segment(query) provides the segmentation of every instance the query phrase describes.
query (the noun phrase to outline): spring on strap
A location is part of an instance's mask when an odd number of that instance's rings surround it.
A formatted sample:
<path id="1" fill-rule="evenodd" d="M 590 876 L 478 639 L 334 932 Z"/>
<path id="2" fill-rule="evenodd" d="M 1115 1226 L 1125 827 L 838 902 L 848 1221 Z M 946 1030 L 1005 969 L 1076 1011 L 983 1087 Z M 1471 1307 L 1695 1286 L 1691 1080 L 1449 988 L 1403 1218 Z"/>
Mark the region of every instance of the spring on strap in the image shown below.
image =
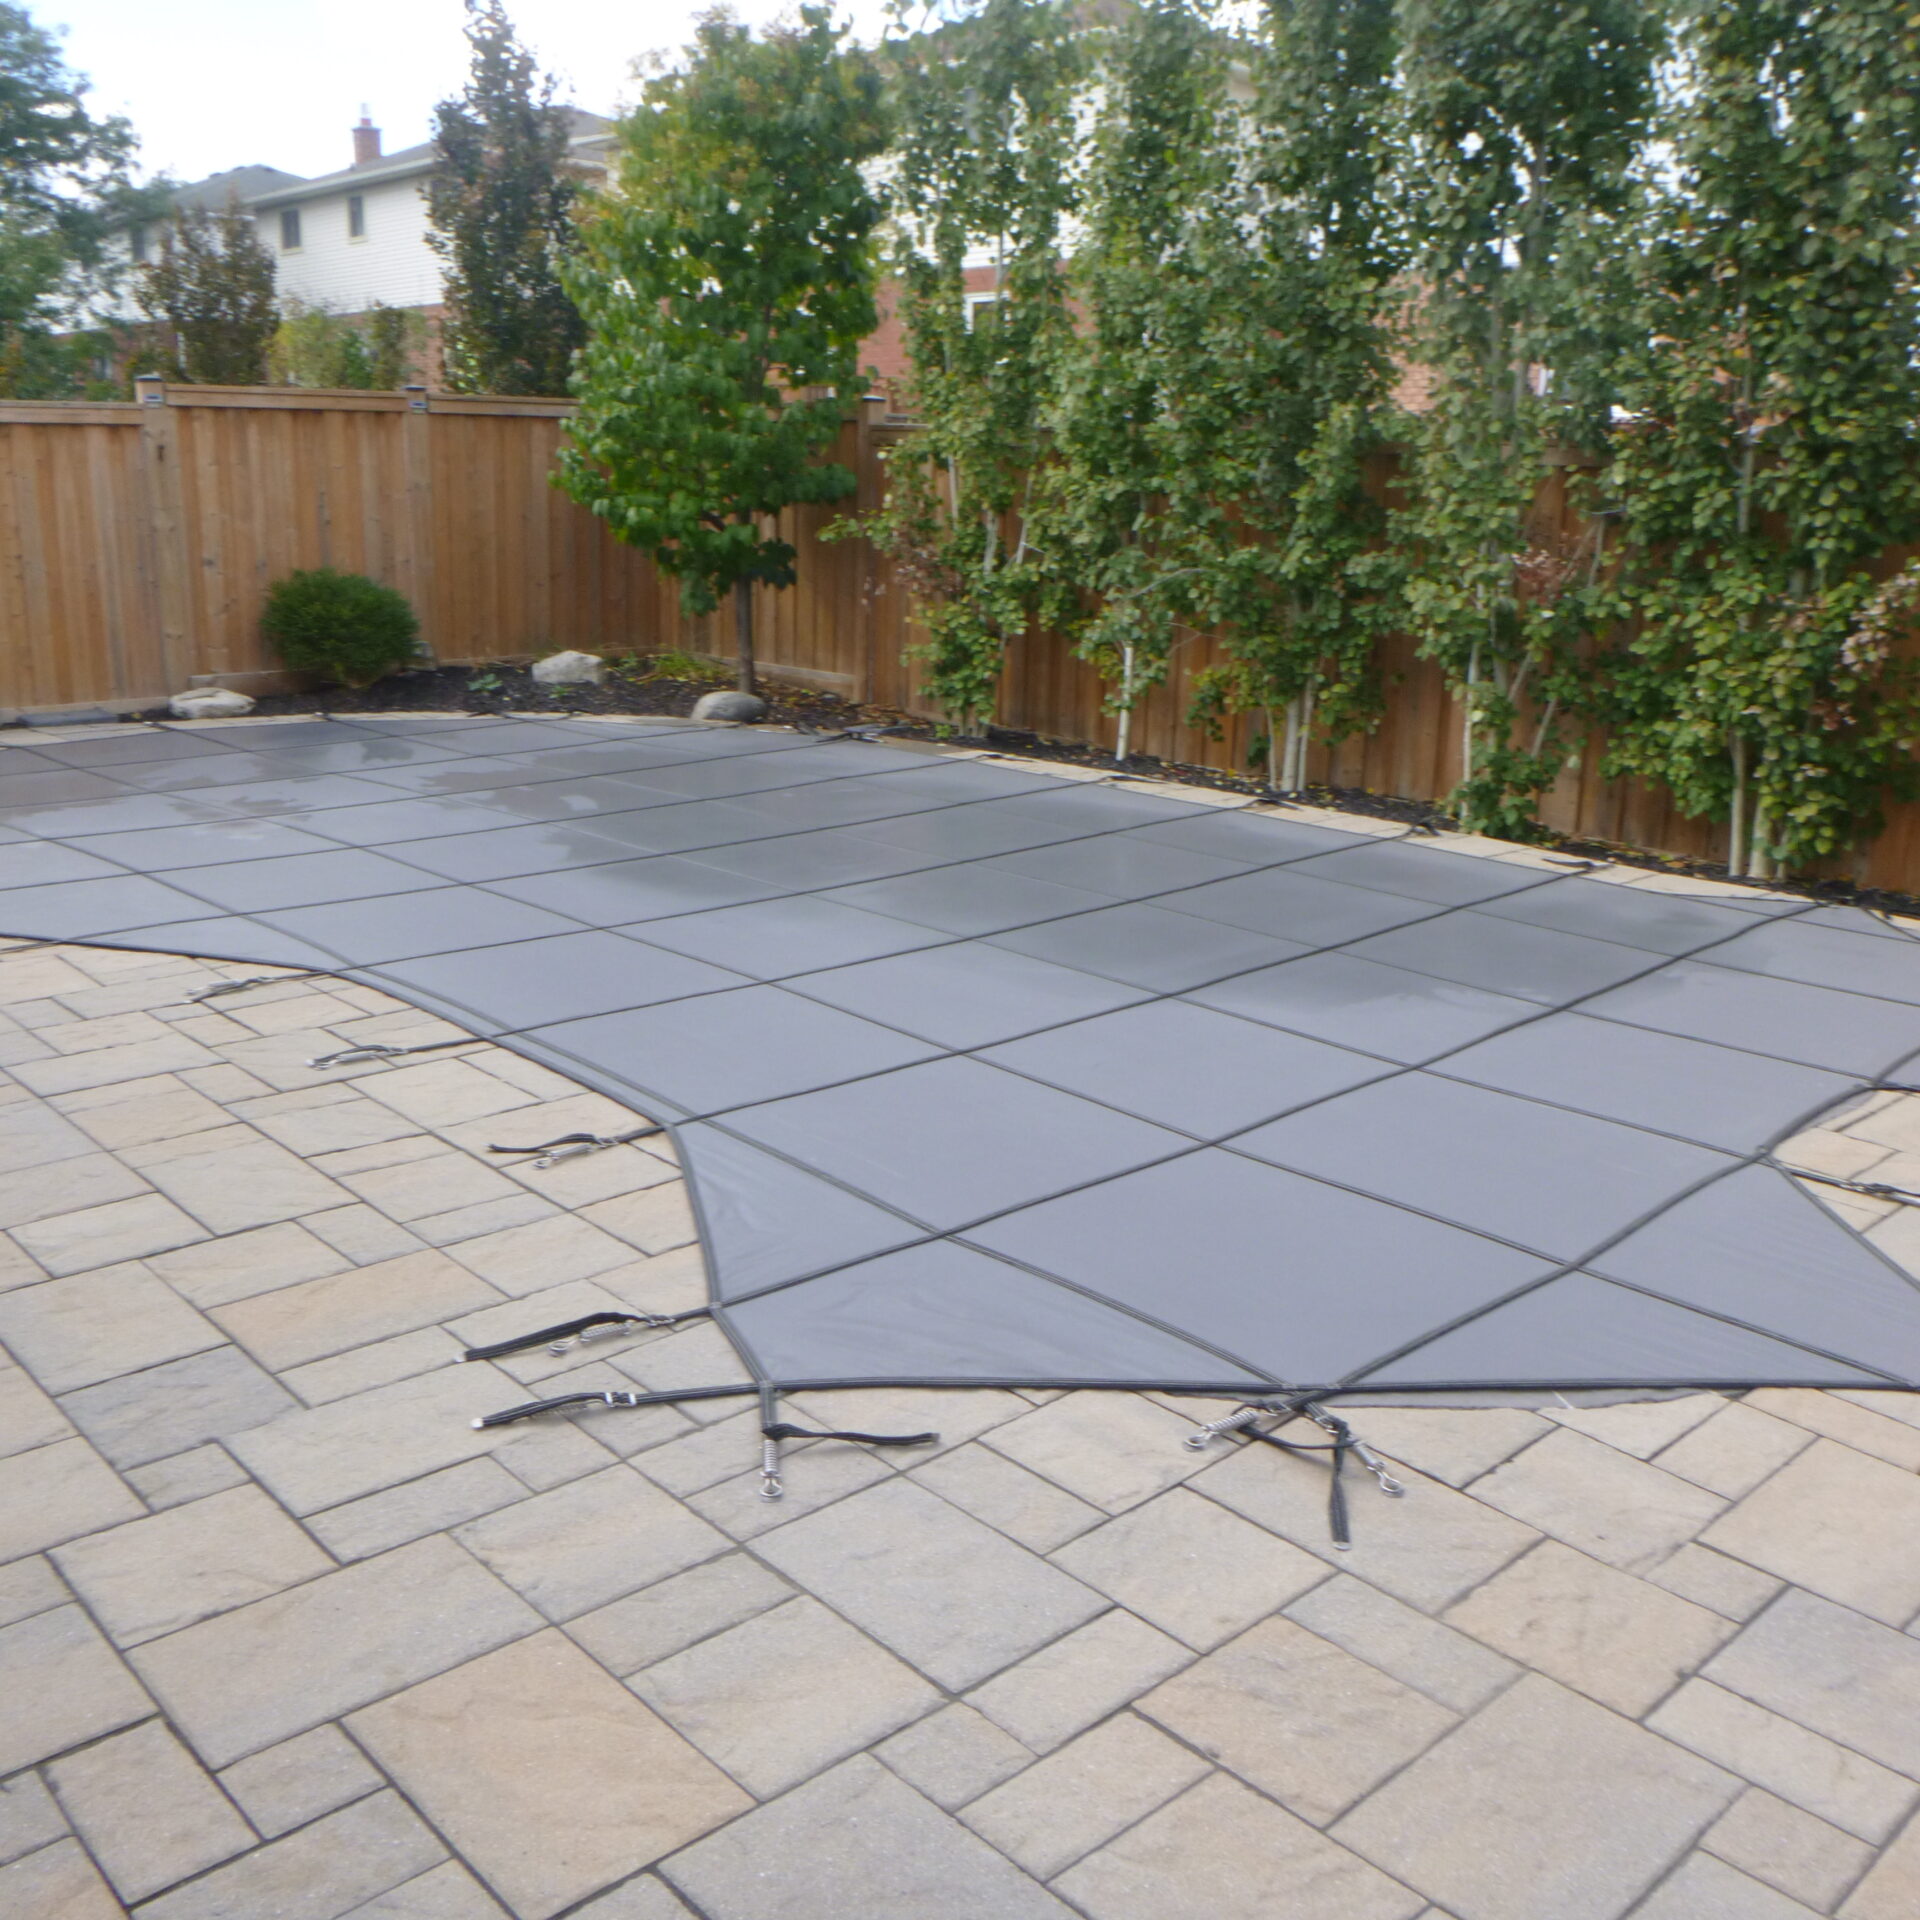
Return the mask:
<path id="1" fill-rule="evenodd" d="M 1290 1400 L 1277 1406 L 1248 1402 L 1227 1416 L 1193 1430 L 1183 1443 L 1193 1450 L 1202 1450 L 1214 1439 L 1236 1433 L 1288 1453 L 1300 1455 L 1323 1453 L 1332 1455 L 1328 1507 L 1329 1530 L 1336 1548 L 1346 1552 L 1352 1545 L 1350 1517 L 1343 1472 L 1350 1453 L 1373 1475 L 1383 1494 L 1400 1498 L 1406 1490 L 1379 1455 L 1356 1437 L 1345 1420 L 1311 1400 Z M 1257 1423 L 1269 1418 L 1280 1424 L 1303 1415 L 1329 1436 L 1321 1443 L 1288 1441 Z"/>
<path id="2" fill-rule="evenodd" d="M 632 1143 L 664 1133 L 665 1127 L 649 1123 L 619 1134 L 600 1135 L 585 1131 L 565 1134 L 544 1142 L 519 1146 L 495 1144 L 488 1146 L 489 1153 L 536 1156 L 530 1163 L 537 1170 L 547 1169 L 565 1160 Z"/>

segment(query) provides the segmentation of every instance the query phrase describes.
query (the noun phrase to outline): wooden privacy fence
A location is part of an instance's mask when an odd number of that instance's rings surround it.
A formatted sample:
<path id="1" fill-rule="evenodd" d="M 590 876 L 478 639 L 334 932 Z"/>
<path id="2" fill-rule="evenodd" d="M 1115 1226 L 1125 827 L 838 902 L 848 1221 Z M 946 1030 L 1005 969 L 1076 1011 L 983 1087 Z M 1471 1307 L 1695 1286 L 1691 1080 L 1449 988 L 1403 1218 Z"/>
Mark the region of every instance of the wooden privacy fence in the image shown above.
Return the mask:
<path id="1" fill-rule="evenodd" d="M 276 668 L 257 631 L 267 586 L 291 569 L 331 564 L 396 585 L 415 604 L 428 645 L 445 662 L 481 661 L 577 648 L 614 657 L 673 648 L 727 655 L 726 624 L 682 616 L 676 586 L 549 482 L 569 402 L 298 389 L 175 387 L 144 379 L 135 403 L 0 403 L 0 712 L 94 705 L 145 707 L 203 677 L 241 685 Z M 886 447 L 900 436 L 876 400 L 844 429 L 837 455 L 858 475 L 858 494 L 838 507 L 794 509 L 782 529 L 801 551 L 798 586 L 760 596 L 756 637 L 764 671 L 880 706 L 932 714 L 906 650 L 915 636 L 888 564 L 863 541 L 820 542 L 827 521 L 880 500 Z M 1438 672 L 1402 641 L 1388 646 L 1386 712 L 1373 732 L 1313 757 L 1311 779 L 1423 799 L 1444 795 L 1459 777 L 1459 716 Z M 1600 743 L 1593 740 L 1544 804 L 1553 826 L 1659 850 L 1712 855 L 1723 845 L 1724 828 L 1680 818 L 1657 791 L 1599 779 Z M 1053 636 L 1037 636 L 1009 657 L 998 712 L 1003 724 L 1063 739 L 1113 743 L 1100 678 Z M 1244 768 L 1251 724 L 1215 739 L 1185 720 L 1195 676 L 1217 657 L 1204 638 L 1189 643 L 1135 713 L 1135 750 L 1191 764 Z M 1901 807 L 1856 870 L 1870 883 L 1920 893 L 1920 807 Z M 1557 486 L 1542 497 L 1548 516 L 1568 513 Z"/>

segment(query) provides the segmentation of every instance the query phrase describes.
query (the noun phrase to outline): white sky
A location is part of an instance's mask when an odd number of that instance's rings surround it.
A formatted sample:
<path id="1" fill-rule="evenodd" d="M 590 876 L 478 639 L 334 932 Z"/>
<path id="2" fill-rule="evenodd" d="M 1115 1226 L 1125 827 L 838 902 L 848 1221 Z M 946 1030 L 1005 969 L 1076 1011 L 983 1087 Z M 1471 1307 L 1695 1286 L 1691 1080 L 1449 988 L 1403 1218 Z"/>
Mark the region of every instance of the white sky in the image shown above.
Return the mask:
<path id="1" fill-rule="evenodd" d="M 191 181 L 236 165 L 263 163 L 311 177 L 351 163 L 350 129 L 365 103 L 390 153 L 429 138 L 433 105 L 462 87 L 466 66 L 462 0 L 111 0 L 26 0 L 27 11 L 42 27 L 66 29 L 61 41 L 68 66 L 92 81 L 93 109 L 126 113 L 141 138 L 142 169 Z M 681 0 L 509 0 L 515 24 L 544 67 L 560 75 L 562 96 L 593 111 L 610 112 L 635 91 L 630 69 L 636 56 L 685 44 L 698 5 Z M 736 0 L 735 12 L 758 23 L 788 10 L 783 0 Z M 879 0 L 842 4 L 870 37 L 882 20 Z"/>

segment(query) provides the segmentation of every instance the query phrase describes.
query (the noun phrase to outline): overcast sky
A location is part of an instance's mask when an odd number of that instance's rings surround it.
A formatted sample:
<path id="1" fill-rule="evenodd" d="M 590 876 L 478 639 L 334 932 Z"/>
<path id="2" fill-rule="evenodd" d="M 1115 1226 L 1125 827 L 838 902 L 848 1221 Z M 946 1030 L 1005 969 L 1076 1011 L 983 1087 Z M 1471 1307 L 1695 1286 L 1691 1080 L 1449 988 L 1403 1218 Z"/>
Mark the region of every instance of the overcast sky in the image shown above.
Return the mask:
<path id="1" fill-rule="evenodd" d="M 310 177 L 351 163 L 350 129 L 365 103 L 390 152 L 428 138 L 432 106 L 462 85 L 467 61 L 460 0 L 119 0 L 24 0 L 39 25 L 60 28 L 68 65 L 92 81 L 94 109 L 126 113 L 141 138 L 144 169 L 191 181 L 236 165 L 263 163 Z M 698 6 L 681 0 L 523 0 L 511 10 L 540 62 L 561 77 L 563 97 L 594 111 L 610 112 L 635 90 L 630 71 L 636 56 L 685 44 Z M 735 12 L 758 23 L 788 10 L 784 0 L 737 0 Z M 842 10 L 873 29 L 883 17 L 879 0 L 843 1 Z"/>

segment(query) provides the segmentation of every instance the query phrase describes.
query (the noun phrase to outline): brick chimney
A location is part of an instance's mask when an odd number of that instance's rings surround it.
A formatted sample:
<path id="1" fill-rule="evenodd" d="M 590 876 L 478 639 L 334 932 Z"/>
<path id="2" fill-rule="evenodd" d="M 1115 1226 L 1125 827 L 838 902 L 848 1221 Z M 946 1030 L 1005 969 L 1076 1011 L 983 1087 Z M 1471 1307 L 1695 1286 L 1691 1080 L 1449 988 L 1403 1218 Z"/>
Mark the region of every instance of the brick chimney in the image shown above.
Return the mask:
<path id="1" fill-rule="evenodd" d="M 372 165 L 381 159 L 381 132 L 371 122 L 364 106 L 360 121 L 353 129 L 353 165 L 358 168 Z"/>

